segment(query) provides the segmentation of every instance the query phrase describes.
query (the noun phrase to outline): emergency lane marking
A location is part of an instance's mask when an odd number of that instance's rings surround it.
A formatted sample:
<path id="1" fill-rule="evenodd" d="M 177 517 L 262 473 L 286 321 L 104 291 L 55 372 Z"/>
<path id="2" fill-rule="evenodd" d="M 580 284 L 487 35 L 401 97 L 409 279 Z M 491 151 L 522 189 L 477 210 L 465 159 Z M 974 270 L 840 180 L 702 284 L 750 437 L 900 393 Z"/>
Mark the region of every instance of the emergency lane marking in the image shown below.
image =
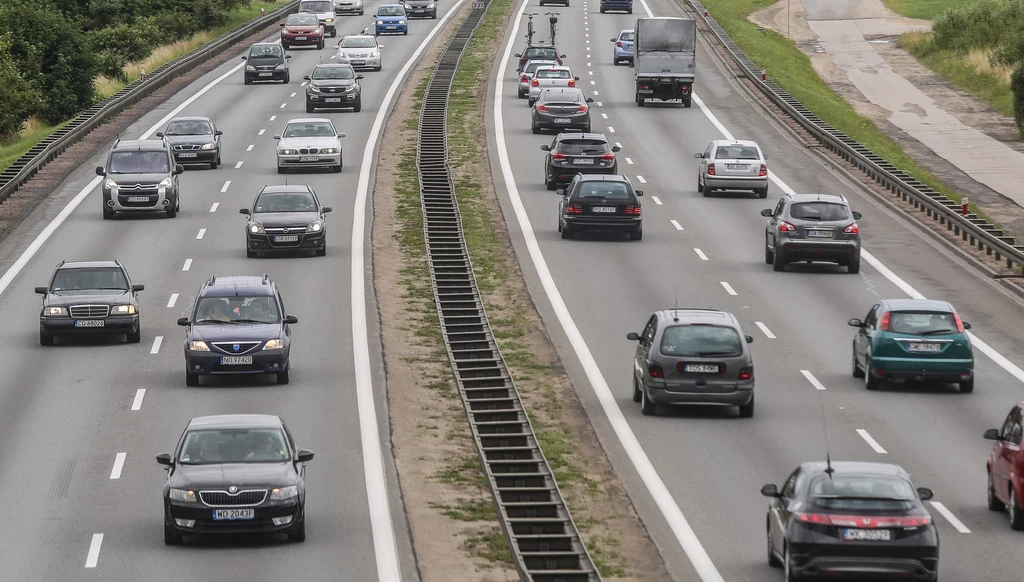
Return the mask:
<path id="1" fill-rule="evenodd" d="M 862 438 L 876 453 L 881 454 L 887 454 L 887 452 L 866 430 L 862 429 L 856 429 L 856 431 Z"/>
<path id="2" fill-rule="evenodd" d="M 728 282 L 722 281 L 720 283 L 725 290 L 729 295 L 735 296 L 738 294 L 737 293 Z"/>

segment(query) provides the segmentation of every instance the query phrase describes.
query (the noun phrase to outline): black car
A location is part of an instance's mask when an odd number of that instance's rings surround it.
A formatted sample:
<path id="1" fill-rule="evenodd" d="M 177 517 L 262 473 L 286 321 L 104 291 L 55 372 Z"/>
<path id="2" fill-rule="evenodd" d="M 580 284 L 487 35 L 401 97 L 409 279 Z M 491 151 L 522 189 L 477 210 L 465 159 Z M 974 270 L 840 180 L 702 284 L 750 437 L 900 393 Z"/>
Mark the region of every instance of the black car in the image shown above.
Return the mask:
<path id="1" fill-rule="evenodd" d="M 928 488 L 914 488 L 908 473 L 898 465 L 868 462 L 804 462 L 790 476 L 780 491 L 775 484 L 764 485 L 761 494 L 771 499 L 766 520 L 767 534 L 767 558 L 770 566 L 784 568 L 786 582 L 809 579 L 850 579 L 937 581 L 939 554 L 938 530 L 923 503 L 934 496 Z"/>
<path id="2" fill-rule="evenodd" d="M 35 287 L 35 292 L 43 296 L 40 320 L 39 340 L 41 345 L 52 346 L 57 336 L 70 335 L 126 335 L 128 344 L 141 342 L 141 330 L 137 292 L 144 290 L 144 285 L 132 283 L 126 270 L 118 260 L 72 262 L 63 261 L 57 265 L 48 286 Z"/>
<path id="3" fill-rule="evenodd" d="M 167 139 L 162 138 L 158 140 L 115 140 L 109 151 L 104 165 L 96 167 L 96 174 L 104 178 L 101 187 L 102 215 L 104 219 L 113 219 L 116 213 L 163 212 L 167 218 L 174 218 L 180 209 L 179 175 L 184 172 L 184 167 L 174 161 L 173 153 Z"/>
<path id="4" fill-rule="evenodd" d="M 539 134 L 543 130 L 550 130 L 561 131 L 573 129 L 587 133 L 591 131 L 590 103 L 594 102 L 592 98 L 585 97 L 580 88 L 565 88 L 552 88 L 544 89 L 540 94 L 531 111 L 533 134 Z"/>
<path id="5" fill-rule="evenodd" d="M 415 17 L 437 19 L 437 0 L 402 0 L 402 4 L 406 7 L 406 13 L 409 18 Z"/>
<path id="6" fill-rule="evenodd" d="M 303 80 L 309 81 L 306 87 L 306 113 L 312 113 L 317 109 L 330 109 L 351 108 L 355 112 L 359 112 L 361 108 L 361 87 L 359 80 L 363 79 L 363 75 L 355 73 L 354 68 L 350 64 L 328 63 L 316 65 L 310 75 L 303 76 Z"/>
<path id="7" fill-rule="evenodd" d="M 566 188 L 557 191 L 562 197 L 559 206 L 558 229 L 563 239 L 572 239 L 576 231 L 585 230 L 616 230 L 622 232 L 628 232 L 632 240 L 643 240 L 641 204 L 638 197 L 643 196 L 643 190 L 635 190 L 627 177 L 622 175 L 577 174 Z"/>
<path id="8" fill-rule="evenodd" d="M 287 315 L 277 285 L 265 274 L 261 276 L 213 276 L 201 287 L 190 316 L 178 319 L 177 324 L 188 328 L 184 344 L 187 386 L 198 386 L 200 375 L 276 374 L 277 384 L 289 384 L 291 324 L 299 322 L 295 316 Z"/>
<path id="9" fill-rule="evenodd" d="M 280 43 L 256 43 L 250 46 L 248 55 L 240 57 L 248 62 L 244 70 L 244 84 L 249 85 L 256 81 L 281 81 L 285 84 L 290 83 L 290 72 L 288 60 L 292 57 L 287 54 Z"/>
<path id="10" fill-rule="evenodd" d="M 223 131 L 216 129 L 215 123 L 209 117 L 179 117 L 171 120 L 163 132 L 157 132 L 156 136 L 163 138 L 170 144 L 176 162 L 183 165 L 188 164 L 209 164 L 210 169 L 216 169 L 221 163 L 221 157 L 222 147 L 221 138 Z"/>
<path id="11" fill-rule="evenodd" d="M 618 146 L 612 146 L 604 134 L 573 132 L 567 131 L 556 136 L 551 145 L 540 145 L 542 151 L 546 151 L 544 183 L 548 190 L 555 190 L 557 186 L 568 182 L 578 173 L 598 174 L 602 173 L 617 174 L 617 163 L 615 153 L 622 149 Z"/>
<path id="12" fill-rule="evenodd" d="M 317 257 L 326 255 L 326 231 L 325 214 L 331 212 L 332 208 L 322 206 L 315 192 L 307 185 L 264 186 L 257 195 L 250 208 L 243 208 L 238 211 L 249 217 L 246 226 L 246 253 L 248 258 L 256 258 L 261 251 L 281 251 L 314 250 Z"/>
<path id="13" fill-rule="evenodd" d="M 193 418 L 183 432 L 173 454 L 163 453 L 156 456 L 157 463 L 167 467 L 167 480 L 163 488 L 164 524 L 164 541 L 168 546 L 181 544 L 185 535 L 272 533 L 285 533 L 291 542 L 305 541 L 305 464 L 314 458 L 313 451 L 297 448 L 294 438 L 282 419 L 276 416 L 257 414 L 231 414 Z"/>
<path id="14" fill-rule="evenodd" d="M 557 48 L 551 45 L 532 45 L 525 48 L 522 53 L 515 54 L 519 59 L 517 67 L 517 74 L 522 69 L 529 60 L 554 61 L 561 65 L 563 64 L 562 59 L 566 58 L 566 54 L 559 54 Z"/>

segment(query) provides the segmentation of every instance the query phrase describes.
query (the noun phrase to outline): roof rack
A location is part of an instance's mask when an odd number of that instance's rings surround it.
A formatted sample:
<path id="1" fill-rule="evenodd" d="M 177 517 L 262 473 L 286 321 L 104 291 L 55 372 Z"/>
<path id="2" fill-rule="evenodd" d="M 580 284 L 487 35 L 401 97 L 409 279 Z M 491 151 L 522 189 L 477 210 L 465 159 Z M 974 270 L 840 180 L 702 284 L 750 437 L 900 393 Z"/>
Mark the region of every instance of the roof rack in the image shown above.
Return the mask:
<path id="1" fill-rule="evenodd" d="M 264 273 L 263 275 L 262 284 L 265 285 L 269 284 L 269 278 L 267 273 Z"/>
<path id="2" fill-rule="evenodd" d="M 210 286 L 214 285 L 216 281 L 216 274 L 212 275 L 211 276 L 207 282 L 207 285 Z"/>

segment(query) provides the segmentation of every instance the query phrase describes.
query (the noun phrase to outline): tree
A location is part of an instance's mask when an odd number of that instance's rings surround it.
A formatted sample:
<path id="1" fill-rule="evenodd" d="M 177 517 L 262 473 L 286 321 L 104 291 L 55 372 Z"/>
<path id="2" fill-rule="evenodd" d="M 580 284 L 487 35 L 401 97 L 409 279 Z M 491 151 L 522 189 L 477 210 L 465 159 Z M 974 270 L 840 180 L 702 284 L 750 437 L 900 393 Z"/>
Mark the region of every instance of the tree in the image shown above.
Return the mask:
<path id="1" fill-rule="evenodd" d="M 1013 99 L 1014 115 L 1019 135 L 1024 138 L 1024 62 L 1020 62 L 1015 68 L 1011 76 L 1011 87 L 1013 95 Z"/>
<path id="2" fill-rule="evenodd" d="M 0 35 L 0 103 L 4 103 L 0 110 L 0 137 L 10 136 L 18 132 L 22 127 L 24 123 L 38 107 L 38 96 L 32 89 L 29 83 L 23 78 L 10 54 L 11 43 L 7 35 Z"/>
<path id="3" fill-rule="evenodd" d="M 154 23 L 152 18 L 137 18 L 133 24 L 119 24 L 91 31 L 87 35 L 87 43 L 96 58 L 99 72 L 108 77 L 128 81 L 124 71 L 125 64 L 145 59 L 159 43 L 162 36 L 161 32 Z"/>

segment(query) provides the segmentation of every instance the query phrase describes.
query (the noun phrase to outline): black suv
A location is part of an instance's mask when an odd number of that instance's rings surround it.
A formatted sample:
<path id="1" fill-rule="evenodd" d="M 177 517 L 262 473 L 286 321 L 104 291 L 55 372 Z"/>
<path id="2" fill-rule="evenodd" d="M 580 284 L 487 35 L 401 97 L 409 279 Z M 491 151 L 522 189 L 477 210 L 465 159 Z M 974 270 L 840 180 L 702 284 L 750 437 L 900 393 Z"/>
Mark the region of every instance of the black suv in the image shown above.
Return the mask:
<path id="1" fill-rule="evenodd" d="M 157 132 L 156 136 L 166 139 L 170 144 L 177 162 L 183 164 L 209 164 L 210 169 L 216 169 L 221 163 L 221 136 L 224 132 L 217 129 L 215 123 L 208 117 L 179 117 L 171 120 L 164 132 Z"/>
<path id="2" fill-rule="evenodd" d="M 57 265 L 48 286 L 36 287 L 35 292 L 43 296 L 40 324 L 39 340 L 41 345 L 52 346 L 57 336 L 78 334 L 87 335 L 109 335 L 126 334 L 128 344 L 141 342 L 141 330 L 137 292 L 144 290 L 144 285 L 132 284 L 128 273 L 119 261 L 115 260 L 73 262 L 63 261 Z"/>
<path id="3" fill-rule="evenodd" d="M 174 218 L 180 207 L 178 175 L 184 172 L 184 167 L 175 162 L 169 143 L 165 139 L 155 140 L 123 140 L 117 139 L 108 153 L 105 166 L 96 167 L 96 174 L 106 178 L 102 184 L 102 207 L 104 219 L 112 219 L 116 212 L 165 212 L 168 218 Z"/>
<path id="4" fill-rule="evenodd" d="M 264 186 L 257 195 L 250 208 L 242 208 L 238 212 L 249 217 L 246 226 L 246 250 L 248 258 L 257 258 L 260 251 L 280 251 L 313 250 L 317 256 L 326 256 L 326 226 L 324 214 L 331 212 L 332 208 L 322 206 L 314 191 L 307 185 Z"/>
<path id="5" fill-rule="evenodd" d="M 280 43 L 256 43 L 251 46 L 248 54 L 240 58 L 248 63 L 244 69 L 244 84 L 249 85 L 256 81 L 275 81 L 279 80 L 286 84 L 290 83 L 290 69 L 288 61 L 292 56 L 287 54 Z"/>
<path id="6" fill-rule="evenodd" d="M 635 190 L 627 176 L 619 175 L 577 174 L 566 188 L 557 190 L 562 197 L 559 206 L 558 229 L 563 239 L 571 239 L 577 230 L 613 230 L 628 232 L 632 240 L 643 240 L 641 205 L 638 197 L 643 196 L 643 190 Z"/>
<path id="7" fill-rule="evenodd" d="M 555 190 L 559 184 L 567 183 L 578 173 L 596 174 L 600 173 L 617 174 L 617 163 L 615 153 L 622 149 L 618 146 L 612 146 L 604 134 L 575 132 L 568 131 L 557 135 L 551 145 L 541 145 L 540 150 L 546 151 L 544 183 L 548 190 Z"/>
<path id="8" fill-rule="evenodd" d="M 361 108 L 361 88 L 359 80 L 363 79 L 363 75 L 357 74 L 352 66 L 346 63 L 327 63 L 316 65 L 310 75 L 302 77 L 308 82 L 306 89 L 306 113 L 312 113 L 317 109 L 329 109 L 352 108 L 354 112 L 359 112 Z"/>
<path id="9" fill-rule="evenodd" d="M 178 325 L 188 327 L 184 345 L 187 386 L 198 386 L 200 375 L 247 374 L 276 374 L 277 384 L 287 384 L 289 380 L 290 358 L 290 325 L 299 322 L 295 316 L 287 315 L 277 286 L 265 274 L 261 276 L 213 276 L 200 288 L 191 316 L 178 319 Z"/>

